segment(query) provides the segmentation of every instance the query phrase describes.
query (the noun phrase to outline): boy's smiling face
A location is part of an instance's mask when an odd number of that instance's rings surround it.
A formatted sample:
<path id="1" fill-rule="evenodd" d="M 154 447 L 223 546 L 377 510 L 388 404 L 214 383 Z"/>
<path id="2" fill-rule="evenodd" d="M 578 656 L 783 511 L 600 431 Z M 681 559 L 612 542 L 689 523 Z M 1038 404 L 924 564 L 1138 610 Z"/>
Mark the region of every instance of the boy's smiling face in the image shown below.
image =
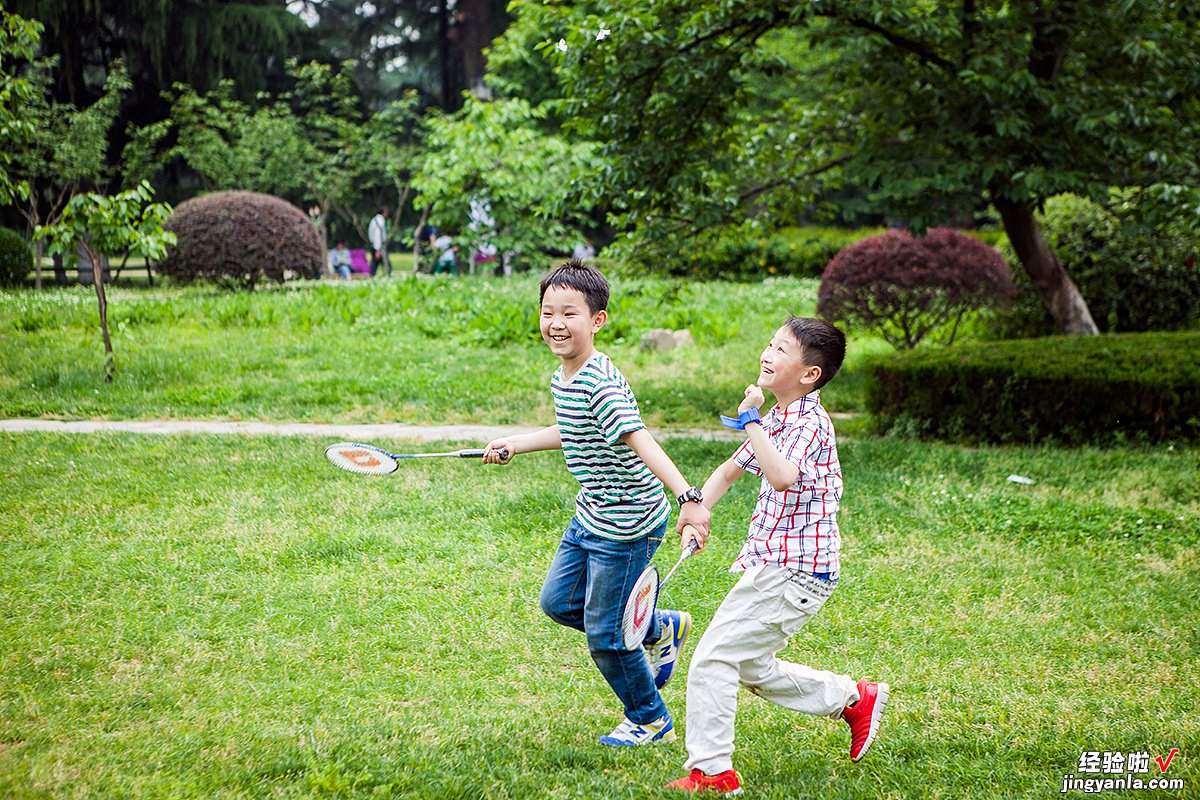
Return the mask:
<path id="1" fill-rule="evenodd" d="M 568 365 L 576 365 L 592 355 L 594 348 L 594 337 L 607 319 L 606 311 L 602 310 L 593 314 L 582 292 L 562 286 L 550 285 L 546 290 L 542 300 L 540 316 L 540 329 L 542 337 L 552 352 Z"/>
<path id="2" fill-rule="evenodd" d="M 820 374 L 820 368 L 806 363 L 802 347 L 786 325 L 778 329 L 760 356 L 760 371 L 757 382 L 760 388 L 772 391 L 777 397 L 791 397 L 794 393 L 806 394 Z"/>

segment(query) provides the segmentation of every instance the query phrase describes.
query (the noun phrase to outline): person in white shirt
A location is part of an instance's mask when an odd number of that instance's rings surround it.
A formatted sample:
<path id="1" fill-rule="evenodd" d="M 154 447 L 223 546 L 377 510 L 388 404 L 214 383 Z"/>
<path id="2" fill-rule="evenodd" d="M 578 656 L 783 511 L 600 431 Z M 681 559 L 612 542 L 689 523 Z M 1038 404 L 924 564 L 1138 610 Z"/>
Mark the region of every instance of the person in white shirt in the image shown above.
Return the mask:
<path id="1" fill-rule="evenodd" d="M 368 227 L 368 238 L 372 248 L 372 255 L 370 267 L 370 273 L 372 277 L 376 276 L 380 264 L 384 263 L 386 258 L 386 217 L 387 209 L 381 206 L 377 209 L 377 213 L 371 220 Z M 386 266 L 389 275 L 391 271 L 390 263 Z"/>

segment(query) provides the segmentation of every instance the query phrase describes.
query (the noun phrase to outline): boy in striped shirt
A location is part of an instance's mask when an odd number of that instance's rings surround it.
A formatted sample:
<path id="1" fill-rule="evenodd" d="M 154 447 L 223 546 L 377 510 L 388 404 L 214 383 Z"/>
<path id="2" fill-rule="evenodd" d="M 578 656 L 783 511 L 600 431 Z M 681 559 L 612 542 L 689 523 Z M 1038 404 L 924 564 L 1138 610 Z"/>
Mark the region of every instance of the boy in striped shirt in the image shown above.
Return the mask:
<path id="1" fill-rule="evenodd" d="M 734 723 L 739 685 L 785 708 L 847 721 L 851 730 L 850 759 L 860 761 L 874 740 L 888 695 L 888 686 L 780 660 L 777 655 L 799 629 L 819 611 L 838 582 L 840 539 L 836 516 L 843 486 L 832 422 L 820 402 L 819 390 L 840 370 L 845 354 L 845 335 L 823 320 L 791 317 L 777 331 L 761 355 L 758 381 L 746 388 L 737 419 L 722 417 L 724 424 L 746 431 L 748 438 L 730 458 L 716 469 L 703 487 L 704 504 L 711 509 L 737 478 L 749 472 L 763 478 L 746 541 L 730 571 L 742 574 L 723 601 L 698 644 L 688 672 L 686 737 L 690 774 L 666 786 L 687 791 L 718 791 L 728 796 L 741 793 L 740 775 L 732 769 Z M 773 392 L 778 403 L 761 419 L 758 410 L 764 401 L 763 388 Z"/>
<path id="2" fill-rule="evenodd" d="M 631 589 L 666 535 L 670 506 L 663 493 L 664 483 L 681 505 L 677 530 L 689 524 L 706 537 L 710 520 L 699 490 L 685 479 L 643 424 L 632 390 L 610 359 L 595 349 L 594 337 L 607 321 L 608 283 L 597 269 L 573 259 L 550 272 L 540 284 L 540 329 L 544 341 L 561 362 L 551 381 L 557 423 L 538 432 L 496 439 L 486 446 L 484 463 L 507 464 L 516 454 L 562 448 L 568 469 L 580 484 L 574 516 L 562 538 L 541 591 L 540 606 L 555 622 L 585 632 L 591 657 L 624 707 L 624 719 L 611 733 L 599 739 L 604 745 L 631 746 L 676 739 L 673 722 L 659 691 L 672 676 L 692 621 L 689 613 L 659 609 L 641 648 L 626 650 L 622 634 L 622 613 Z"/>

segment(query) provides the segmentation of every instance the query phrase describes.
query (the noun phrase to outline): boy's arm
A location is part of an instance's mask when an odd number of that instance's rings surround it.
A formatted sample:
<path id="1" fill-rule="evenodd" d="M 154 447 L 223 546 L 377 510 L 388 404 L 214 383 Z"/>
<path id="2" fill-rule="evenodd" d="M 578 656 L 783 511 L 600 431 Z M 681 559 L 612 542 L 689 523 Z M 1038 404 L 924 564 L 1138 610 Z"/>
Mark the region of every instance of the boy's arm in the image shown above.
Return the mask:
<path id="1" fill-rule="evenodd" d="M 516 454 L 521 453 L 558 449 L 562 448 L 559 426 L 555 424 L 541 430 L 530 433 L 498 438 L 487 444 L 483 458 L 484 464 L 508 464 Z M 501 458 L 499 453 L 504 450 L 508 451 L 507 458 Z"/>
<path id="2" fill-rule="evenodd" d="M 646 428 L 642 428 L 624 435 L 621 438 L 641 459 L 658 479 L 666 486 L 672 497 L 676 498 L 685 493 L 692 485 L 684 477 L 678 468 Z M 681 533 L 686 525 L 691 525 L 706 537 L 710 526 L 711 515 L 708 508 L 698 502 L 686 502 L 681 505 L 676 531 Z"/>
<path id="3" fill-rule="evenodd" d="M 724 497 L 732 483 L 746 473 L 735 462 L 732 457 L 716 468 L 706 481 L 702 489 L 704 506 L 710 510 Z M 705 530 L 698 535 L 684 536 L 683 546 L 687 547 L 687 538 L 696 540 L 699 550 L 705 546 L 709 537 L 709 531 Z"/>
<path id="4" fill-rule="evenodd" d="M 782 492 L 791 487 L 799 477 L 800 470 L 798 465 L 790 461 L 775 446 L 761 423 L 751 423 L 746 425 L 745 430 L 762 474 L 776 491 Z M 756 385 L 750 385 L 745 391 L 745 398 L 739 406 L 739 413 L 758 408 L 763 404 L 764 398 L 762 390 Z"/>

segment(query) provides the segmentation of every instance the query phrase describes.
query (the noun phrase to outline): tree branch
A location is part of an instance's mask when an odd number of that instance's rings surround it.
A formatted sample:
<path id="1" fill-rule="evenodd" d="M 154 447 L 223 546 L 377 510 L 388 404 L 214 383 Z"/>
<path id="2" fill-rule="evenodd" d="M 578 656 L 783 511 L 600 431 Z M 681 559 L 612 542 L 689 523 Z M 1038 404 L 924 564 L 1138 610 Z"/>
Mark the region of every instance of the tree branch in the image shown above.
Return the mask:
<path id="1" fill-rule="evenodd" d="M 937 67 L 946 73 L 953 73 L 957 71 L 957 67 L 950 61 L 936 53 L 932 47 L 927 44 L 887 29 L 869 20 L 856 17 L 843 17 L 831 10 L 818 9 L 814 12 L 818 15 L 844 22 L 855 28 L 880 35 L 891 44 L 905 51 L 916 55 L 922 62 Z"/>

